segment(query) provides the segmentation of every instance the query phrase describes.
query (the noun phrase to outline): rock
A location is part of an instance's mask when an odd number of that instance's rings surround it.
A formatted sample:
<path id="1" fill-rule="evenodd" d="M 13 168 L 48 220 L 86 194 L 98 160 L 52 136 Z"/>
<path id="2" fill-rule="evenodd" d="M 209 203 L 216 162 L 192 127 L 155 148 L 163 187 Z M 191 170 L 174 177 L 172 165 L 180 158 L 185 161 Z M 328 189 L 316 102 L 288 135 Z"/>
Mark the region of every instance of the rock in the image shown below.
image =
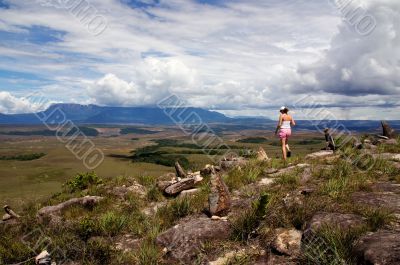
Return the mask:
<path id="1" fill-rule="evenodd" d="M 283 198 L 283 200 L 285 207 L 289 209 L 296 208 L 303 206 L 303 204 L 304 196 L 300 190 L 295 190 L 297 191 L 293 191 L 286 194 L 285 198 Z"/>
<path id="2" fill-rule="evenodd" d="M 328 226 L 332 226 L 340 228 L 345 230 L 355 228 L 363 227 L 366 223 L 365 218 L 358 215 L 352 214 L 332 213 L 320 212 L 313 216 L 307 226 L 305 232 L 305 236 L 317 232 L 321 227 Z"/>
<path id="3" fill-rule="evenodd" d="M 54 206 L 48 206 L 40 209 L 37 214 L 38 220 L 42 222 L 47 218 L 51 219 L 48 221 L 52 222 L 54 218 L 55 219 L 59 220 L 62 211 L 69 207 L 73 206 L 74 205 L 81 205 L 85 207 L 90 207 L 91 209 L 95 205 L 97 204 L 104 199 L 103 197 L 93 196 L 84 196 L 86 197 L 78 198 L 74 198 L 67 201 Z"/>
<path id="4" fill-rule="evenodd" d="M 185 190 L 192 189 L 195 185 L 195 180 L 192 178 L 186 178 L 169 186 L 165 189 L 165 193 L 169 195 L 176 195 L 182 191 Z"/>
<path id="5" fill-rule="evenodd" d="M 267 261 L 262 263 L 258 263 L 257 265 L 298 265 L 299 263 L 297 260 L 292 258 L 292 257 L 277 255 L 271 253 L 268 257 L 268 259 Z"/>
<path id="6" fill-rule="evenodd" d="M 42 265 L 51 265 L 52 263 L 52 261 L 49 253 L 45 250 L 39 254 L 39 255 L 35 257 L 35 264 Z"/>
<path id="7" fill-rule="evenodd" d="M 188 190 L 185 190 L 180 193 L 178 197 L 182 198 L 185 197 L 190 197 L 194 196 L 200 192 L 200 189 L 192 189 Z"/>
<path id="8" fill-rule="evenodd" d="M 237 251 L 232 251 L 227 253 L 222 257 L 221 257 L 214 261 L 208 263 L 210 264 L 207 265 L 224 265 L 229 264 L 227 263 L 237 255 Z"/>
<path id="9" fill-rule="evenodd" d="M 269 178 L 270 177 L 276 178 L 286 174 L 291 173 L 297 170 L 304 169 L 311 166 L 308 164 L 299 164 L 285 168 L 282 169 L 275 173 L 271 174 L 269 174 Z"/>
<path id="10" fill-rule="evenodd" d="M 147 192 L 146 188 L 143 186 L 135 182 L 134 184 L 128 187 L 127 188 L 128 192 L 131 192 L 137 194 L 142 198 L 144 198 L 146 196 Z"/>
<path id="11" fill-rule="evenodd" d="M 220 175 L 213 172 L 211 176 L 211 192 L 209 195 L 209 211 L 211 215 L 219 215 L 229 211 L 231 204 L 231 202 L 229 190 L 225 183 L 223 181 Z"/>
<path id="12" fill-rule="evenodd" d="M 400 184 L 393 183 L 387 182 L 380 182 L 373 184 L 371 187 L 372 191 L 377 192 L 389 192 L 396 193 L 400 194 Z"/>
<path id="13" fill-rule="evenodd" d="M 300 179 L 300 183 L 303 185 L 307 183 L 312 177 L 312 172 L 311 168 L 307 167 L 309 168 L 305 168 L 302 173 Z"/>
<path id="14" fill-rule="evenodd" d="M 278 172 L 280 170 L 273 168 L 267 168 L 269 169 L 265 169 L 264 168 L 263 173 L 267 175 L 273 174 Z"/>
<path id="15" fill-rule="evenodd" d="M 362 148 L 363 150 L 363 145 L 360 141 L 356 140 L 353 144 L 353 148 L 361 150 Z"/>
<path id="16" fill-rule="evenodd" d="M 372 157 L 375 159 L 392 160 L 393 161 L 400 161 L 400 154 L 386 153 L 381 153 L 379 154 L 372 154 Z"/>
<path id="17" fill-rule="evenodd" d="M 185 172 L 179 163 L 180 162 L 175 162 L 175 168 L 177 177 L 181 178 L 183 178 L 181 179 L 186 178 L 186 174 Z"/>
<path id="18" fill-rule="evenodd" d="M 146 188 L 139 184 L 135 182 L 132 186 L 128 187 L 125 186 L 127 185 L 124 185 L 120 187 L 115 187 L 110 191 L 108 193 L 112 194 L 122 199 L 126 197 L 128 194 L 129 193 L 134 193 L 138 195 L 142 198 L 144 198 L 145 197 L 147 193 Z"/>
<path id="19" fill-rule="evenodd" d="M 377 150 L 378 147 L 375 145 L 373 145 L 369 143 L 364 143 L 364 145 L 365 149 L 369 149 L 373 151 L 376 150 Z"/>
<path id="20" fill-rule="evenodd" d="M 205 216 L 193 216 L 182 219 L 178 224 L 159 235 L 156 239 L 156 243 L 162 248 L 166 248 L 168 253 L 166 257 L 176 262 L 172 264 L 194 264 L 193 260 L 194 260 L 199 252 L 201 252 L 202 245 L 206 242 L 214 241 L 216 240 L 220 241 L 229 239 L 231 232 L 231 227 L 228 221 L 216 220 L 212 220 Z"/>
<path id="21" fill-rule="evenodd" d="M 141 210 L 142 213 L 148 216 L 152 216 L 152 215 L 156 214 L 159 209 L 166 206 L 167 205 L 167 201 L 163 201 L 161 202 L 153 202 L 147 207 Z"/>
<path id="22" fill-rule="evenodd" d="M 324 158 L 330 156 L 331 156 L 335 153 L 331 150 L 323 150 L 321 151 L 309 154 L 304 158 L 309 159 L 313 159 Z"/>
<path id="23" fill-rule="evenodd" d="M 209 176 L 212 172 L 212 170 L 213 166 L 208 164 L 200 171 L 201 176 Z"/>
<path id="24" fill-rule="evenodd" d="M 272 248 L 279 253 L 285 255 L 292 256 L 296 256 L 300 254 L 302 232 L 295 229 L 288 229 L 280 228 L 275 230 L 276 235 L 271 245 Z"/>
<path id="25" fill-rule="evenodd" d="M 358 260 L 357 264 L 385 265 L 396 265 L 400 264 L 400 231 L 388 231 L 382 230 L 374 233 L 369 233 L 363 236 L 355 243 L 354 248 L 354 253 Z"/>
<path id="26" fill-rule="evenodd" d="M 353 202 L 357 204 L 364 205 L 366 205 L 377 208 L 382 208 L 394 211 L 394 213 L 400 213 L 400 195 L 392 192 L 354 192 L 351 197 Z"/>
<path id="27" fill-rule="evenodd" d="M 140 246 L 140 239 L 138 239 L 133 235 L 130 234 L 126 234 L 116 239 L 115 245 L 115 249 L 121 251 L 122 251 L 125 253 L 131 252 L 139 248 Z"/>
<path id="28" fill-rule="evenodd" d="M 6 214 L 3 215 L 2 220 L 3 222 L 4 220 L 4 222 L 12 219 L 14 218 L 10 215 L 6 213 Z"/>
<path id="29" fill-rule="evenodd" d="M 381 123 L 383 132 L 383 136 L 388 137 L 390 139 L 392 139 L 396 137 L 396 135 L 395 131 L 387 122 L 383 121 Z"/>
<path id="30" fill-rule="evenodd" d="M 385 141 L 384 144 L 389 145 L 397 145 L 398 143 L 396 139 L 389 139 Z"/>
<path id="31" fill-rule="evenodd" d="M 257 160 L 260 161 L 268 161 L 269 159 L 269 158 L 267 154 L 263 148 L 261 147 L 259 147 L 259 150 L 257 152 Z"/>
<path id="32" fill-rule="evenodd" d="M 276 181 L 276 179 L 270 178 L 263 178 L 256 184 L 259 186 L 269 186 L 275 183 Z"/>
<path id="33" fill-rule="evenodd" d="M 228 171 L 237 167 L 241 167 L 245 165 L 247 163 L 240 161 L 221 161 L 220 164 L 221 169 L 227 171 Z"/>

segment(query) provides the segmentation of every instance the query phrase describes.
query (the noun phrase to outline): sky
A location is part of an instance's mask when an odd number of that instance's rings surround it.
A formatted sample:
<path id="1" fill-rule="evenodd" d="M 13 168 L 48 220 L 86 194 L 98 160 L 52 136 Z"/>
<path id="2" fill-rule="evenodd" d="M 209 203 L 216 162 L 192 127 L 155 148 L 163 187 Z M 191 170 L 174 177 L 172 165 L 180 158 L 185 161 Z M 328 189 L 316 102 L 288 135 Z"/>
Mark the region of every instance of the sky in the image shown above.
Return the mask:
<path id="1" fill-rule="evenodd" d="M 94 104 L 105 106 L 155 106 L 160 100 L 173 94 L 182 99 L 187 105 L 220 111 L 228 116 L 261 116 L 274 117 L 282 105 L 288 106 L 298 118 L 318 119 L 323 112 L 337 119 L 400 119 L 400 1 L 396 0 L 198 0 L 0 0 L 0 113 L 10 114 L 37 111 L 45 107 L 30 100 L 31 93 L 42 93 L 51 102 Z"/>

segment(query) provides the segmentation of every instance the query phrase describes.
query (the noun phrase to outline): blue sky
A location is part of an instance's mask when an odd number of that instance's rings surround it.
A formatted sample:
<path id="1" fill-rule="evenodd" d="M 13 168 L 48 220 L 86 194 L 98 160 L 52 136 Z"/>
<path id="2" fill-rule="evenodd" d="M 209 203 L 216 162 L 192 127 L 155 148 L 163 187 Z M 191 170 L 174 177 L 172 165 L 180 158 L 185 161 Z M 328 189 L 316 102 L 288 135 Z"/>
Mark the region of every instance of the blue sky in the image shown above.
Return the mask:
<path id="1" fill-rule="evenodd" d="M 60 0 L 0 0 L 0 113 L 20 113 L 37 110 L 38 106 L 26 99 L 32 91 L 43 93 L 52 102 L 59 102 L 116 106 L 152 106 L 173 92 L 193 106 L 218 110 L 232 116 L 237 115 L 274 116 L 281 105 L 297 106 L 299 98 L 312 95 L 313 100 L 339 118 L 380 119 L 398 119 L 400 96 L 400 38 L 399 26 L 400 2 L 395 0 L 352 2 L 349 11 L 363 10 L 363 16 L 372 17 L 377 24 L 369 34 L 361 34 L 358 25 L 346 20 L 346 15 L 336 1 L 298 0 L 225 0 L 84 0 L 84 6 L 64 6 Z"/>

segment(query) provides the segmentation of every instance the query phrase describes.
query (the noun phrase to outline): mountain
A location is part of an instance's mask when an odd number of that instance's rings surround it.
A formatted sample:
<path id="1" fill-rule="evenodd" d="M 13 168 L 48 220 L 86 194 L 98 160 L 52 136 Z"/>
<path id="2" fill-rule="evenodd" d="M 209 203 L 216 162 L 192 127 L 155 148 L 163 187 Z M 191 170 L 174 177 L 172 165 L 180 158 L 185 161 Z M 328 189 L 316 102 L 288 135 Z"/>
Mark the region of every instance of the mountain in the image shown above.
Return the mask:
<path id="1" fill-rule="evenodd" d="M 104 107 L 93 105 L 65 104 L 54 104 L 44 111 L 36 113 L 24 114 L 14 114 L 10 115 L 0 114 L 0 124 L 39 124 L 44 123 L 37 117 L 51 117 L 49 120 L 53 117 L 55 113 L 63 113 L 66 119 L 78 124 L 159 124 L 161 125 L 174 124 L 174 121 L 187 122 L 185 119 L 190 118 L 192 123 L 197 123 L 198 117 L 204 122 L 211 123 L 231 122 L 233 120 L 220 113 L 199 108 L 180 108 L 174 109 L 170 108 L 162 109 L 154 107 Z M 168 115 L 165 113 L 171 113 L 171 117 Z"/>

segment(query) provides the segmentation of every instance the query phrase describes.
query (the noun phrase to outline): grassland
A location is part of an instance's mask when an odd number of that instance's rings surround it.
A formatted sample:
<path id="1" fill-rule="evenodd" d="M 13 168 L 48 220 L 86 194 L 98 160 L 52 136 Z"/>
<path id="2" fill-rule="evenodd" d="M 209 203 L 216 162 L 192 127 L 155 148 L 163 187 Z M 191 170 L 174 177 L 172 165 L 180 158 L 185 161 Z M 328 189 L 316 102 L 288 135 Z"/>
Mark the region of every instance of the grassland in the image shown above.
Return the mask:
<path id="1" fill-rule="evenodd" d="M 32 135 L 28 136 L 30 131 L 36 132 L 46 130 L 41 126 L 27 127 L 4 127 L 0 128 L 0 133 L 15 131 L 23 131 L 25 136 L 0 135 L 0 157 L 17 157 L 29 154 L 42 153 L 47 155 L 31 161 L 0 160 L 0 203 L 13 205 L 17 209 L 24 201 L 39 200 L 60 190 L 62 185 L 65 181 L 79 172 L 84 172 L 88 171 L 80 160 L 75 157 L 56 137 Z M 173 172 L 172 164 L 165 166 L 152 163 L 148 163 L 144 160 L 124 159 L 132 156 L 137 151 L 154 151 L 159 152 L 173 160 L 178 156 L 183 157 L 188 161 L 189 169 L 197 170 L 206 164 L 211 162 L 208 156 L 186 136 L 176 128 L 166 127 L 153 129 L 159 133 L 144 134 L 143 130 L 137 129 L 136 133 L 131 133 L 124 135 L 118 134 L 121 128 L 115 127 L 92 127 L 87 130 L 91 131 L 95 128 L 100 134 L 96 137 L 90 137 L 94 144 L 104 152 L 105 156 L 104 162 L 96 169 L 96 173 L 103 178 L 115 178 L 119 176 L 134 177 L 148 175 L 157 176 L 169 172 Z M 278 139 L 270 132 L 260 131 L 224 131 L 223 138 L 228 145 L 236 149 L 256 149 L 261 145 L 271 157 L 280 157 L 280 151 Z M 303 132 L 294 135 L 293 139 L 295 155 L 300 155 L 320 149 L 323 145 L 315 141 L 316 134 Z M 261 143 L 242 143 L 237 140 L 246 139 L 250 137 L 264 137 L 271 140 Z M 301 142 L 310 138 L 310 144 L 305 144 Z"/>

